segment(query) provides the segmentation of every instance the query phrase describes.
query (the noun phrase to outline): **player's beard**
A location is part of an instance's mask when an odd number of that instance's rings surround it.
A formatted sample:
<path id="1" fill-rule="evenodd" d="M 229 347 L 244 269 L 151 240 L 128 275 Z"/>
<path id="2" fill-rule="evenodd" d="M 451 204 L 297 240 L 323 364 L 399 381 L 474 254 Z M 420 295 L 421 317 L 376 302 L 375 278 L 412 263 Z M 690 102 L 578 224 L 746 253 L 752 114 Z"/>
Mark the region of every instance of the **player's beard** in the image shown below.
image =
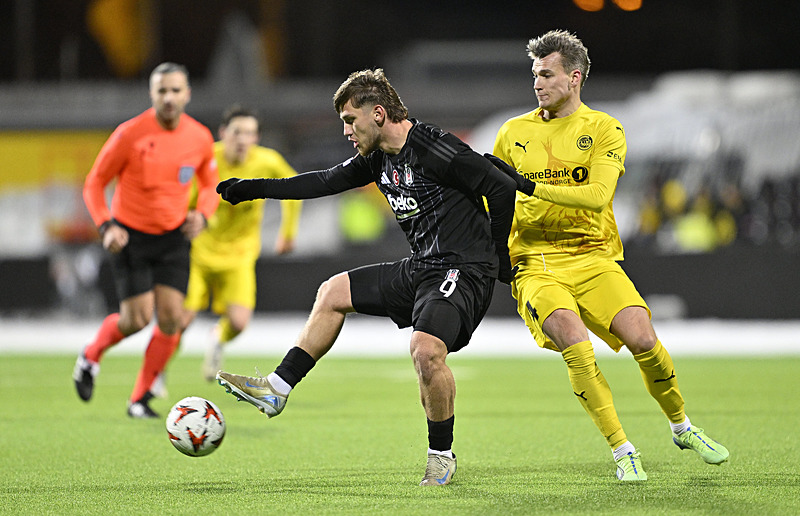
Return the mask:
<path id="1" fill-rule="evenodd" d="M 359 144 L 357 149 L 360 155 L 367 156 L 379 148 L 380 144 L 380 132 L 376 130 L 365 135 L 357 140 Z"/>

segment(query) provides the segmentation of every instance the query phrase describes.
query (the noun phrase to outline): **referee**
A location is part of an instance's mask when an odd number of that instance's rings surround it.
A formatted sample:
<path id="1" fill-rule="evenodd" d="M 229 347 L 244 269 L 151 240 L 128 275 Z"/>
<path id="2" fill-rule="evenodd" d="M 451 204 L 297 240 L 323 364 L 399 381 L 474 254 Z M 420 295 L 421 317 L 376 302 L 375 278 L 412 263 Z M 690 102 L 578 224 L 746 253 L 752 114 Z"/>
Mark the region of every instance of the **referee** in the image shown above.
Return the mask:
<path id="1" fill-rule="evenodd" d="M 150 77 L 151 108 L 118 126 L 101 150 L 85 182 L 83 194 L 86 205 L 101 234 L 103 247 L 109 252 L 120 309 L 105 318 L 96 336 L 77 358 L 73 376 L 78 395 L 84 401 L 90 401 L 103 354 L 123 339 L 142 330 L 155 315 L 157 323 L 128 403 L 128 415 L 134 418 L 155 418 L 159 415 L 149 407 L 150 387 L 178 346 L 183 305 L 189 274 L 190 241 L 202 231 L 220 201 L 213 188 L 219 179 L 213 153 L 213 137 L 208 129 L 183 111 L 191 96 L 188 73 L 184 65 L 164 63 L 154 69 Z M 189 210 L 190 188 L 194 180 L 198 182 L 199 194 L 196 209 Z M 105 189 L 115 179 L 116 183 L 110 209 L 106 204 Z"/>

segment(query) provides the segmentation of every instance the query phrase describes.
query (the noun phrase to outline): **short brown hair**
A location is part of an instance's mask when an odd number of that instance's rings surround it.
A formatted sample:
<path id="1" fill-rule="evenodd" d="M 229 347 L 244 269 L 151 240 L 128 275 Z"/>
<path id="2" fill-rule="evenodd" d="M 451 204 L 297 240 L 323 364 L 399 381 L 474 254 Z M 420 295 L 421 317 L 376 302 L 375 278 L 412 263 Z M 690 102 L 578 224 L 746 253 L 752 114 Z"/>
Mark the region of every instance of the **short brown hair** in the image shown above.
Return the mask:
<path id="1" fill-rule="evenodd" d="M 383 69 L 379 68 L 373 70 L 367 69 L 351 73 L 347 80 L 340 85 L 333 97 L 334 107 L 339 114 L 349 100 L 355 109 L 367 105 L 373 106 L 380 105 L 384 107 L 389 119 L 393 122 L 400 122 L 408 118 L 408 111 L 397 93 L 384 74 Z"/>
<path id="2" fill-rule="evenodd" d="M 256 120 L 259 133 L 260 131 L 260 121 L 258 115 L 255 111 L 248 108 L 240 104 L 236 103 L 231 105 L 223 112 L 221 125 L 226 126 L 230 123 L 233 118 L 242 117 L 251 117 Z"/>
<path id="3" fill-rule="evenodd" d="M 591 62 L 588 56 L 588 50 L 577 36 L 565 30 L 552 30 L 538 37 L 530 39 L 526 49 L 531 59 L 542 58 L 556 52 L 560 54 L 562 65 L 568 72 L 577 68 L 581 73 L 581 89 L 588 77 Z"/>

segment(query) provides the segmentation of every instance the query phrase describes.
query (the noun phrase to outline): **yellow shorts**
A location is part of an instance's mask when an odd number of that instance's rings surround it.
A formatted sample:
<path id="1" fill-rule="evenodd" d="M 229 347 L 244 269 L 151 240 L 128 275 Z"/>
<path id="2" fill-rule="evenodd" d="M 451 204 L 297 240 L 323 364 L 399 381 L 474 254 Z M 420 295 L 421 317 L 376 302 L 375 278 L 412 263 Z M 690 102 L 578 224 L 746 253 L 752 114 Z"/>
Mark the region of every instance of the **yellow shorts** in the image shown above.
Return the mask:
<path id="1" fill-rule="evenodd" d="M 617 353 L 624 343 L 610 332 L 610 324 L 618 312 L 629 306 L 640 306 L 645 308 L 650 316 L 650 309 L 618 263 L 610 260 L 569 257 L 565 259 L 531 258 L 517 263 L 520 268 L 512 286 L 512 293 L 517 302 L 517 309 L 539 346 L 558 351 L 557 346 L 543 333 L 542 324 L 552 312 L 558 309 L 569 309 L 578 314 L 590 331 L 605 341 Z"/>
<path id="2" fill-rule="evenodd" d="M 188 287 L 184 305 L 187 309 L 198 312 L 207 309 L 210 301 L 213 301 L 211 308 L 216 314 L 224 314 L 228 306 L 234 304 L 254 309 L 256 300 L 256 286 L 255 263 L 248 262 L 233 268 L 219 270 L 201 266 L 192 261 L 190 268 Z"/>

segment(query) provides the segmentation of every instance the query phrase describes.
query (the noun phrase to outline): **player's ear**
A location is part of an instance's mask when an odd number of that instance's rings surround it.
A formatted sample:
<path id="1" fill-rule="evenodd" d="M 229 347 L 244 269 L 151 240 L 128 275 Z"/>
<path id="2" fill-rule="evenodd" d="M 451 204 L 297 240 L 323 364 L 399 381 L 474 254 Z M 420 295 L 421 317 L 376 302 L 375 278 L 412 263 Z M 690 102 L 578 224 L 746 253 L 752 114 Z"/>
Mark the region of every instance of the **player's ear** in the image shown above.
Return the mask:
<path id="1" fill-rule="evenodd" d="M 570 83 L 572 87 L 576 87 L 580 86 L 582 75 L 581 71 L 578 69 L 576 69 L 572 71 L 570 79 Z"/>
<path id="2" fill-rule="evenodd" d="M 381 105 L 375 105 L 372 109 L 371 115 L 375 121 L 378 126 L 382 126 L 386 118 L 386 113 L 385 108 Z"/>

